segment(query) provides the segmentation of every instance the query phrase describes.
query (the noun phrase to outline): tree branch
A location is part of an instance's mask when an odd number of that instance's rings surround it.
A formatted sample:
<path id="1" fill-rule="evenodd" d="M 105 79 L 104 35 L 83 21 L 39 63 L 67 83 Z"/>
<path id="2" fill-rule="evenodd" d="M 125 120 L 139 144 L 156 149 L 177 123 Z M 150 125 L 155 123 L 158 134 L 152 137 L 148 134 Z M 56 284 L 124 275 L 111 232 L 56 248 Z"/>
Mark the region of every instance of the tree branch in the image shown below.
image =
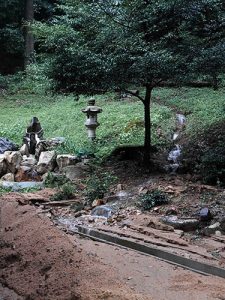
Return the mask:
<path id="1" fill-rule="evenodd" d="M 100 3 L 96 3 L 96 4 L 99 8 L 101 10 L 109 17 L 113 20 L 112 21 L 120 25 L 121 26 L 125 27 L 126 28 L 130 28 L 130 26 L 125 24 L 121 22 L 115 18 L 114 19 L 113 15 L 106 11 L 106 10 Z"/>
<path id="2" fill-rule="evenodd" d="M 125 90 L 123 91 L 131 95 L 136 97 L 144 103 L 144 98 L 139 95 L 138 92 L 134 93 L 134 92 L 127 90 Z"/>

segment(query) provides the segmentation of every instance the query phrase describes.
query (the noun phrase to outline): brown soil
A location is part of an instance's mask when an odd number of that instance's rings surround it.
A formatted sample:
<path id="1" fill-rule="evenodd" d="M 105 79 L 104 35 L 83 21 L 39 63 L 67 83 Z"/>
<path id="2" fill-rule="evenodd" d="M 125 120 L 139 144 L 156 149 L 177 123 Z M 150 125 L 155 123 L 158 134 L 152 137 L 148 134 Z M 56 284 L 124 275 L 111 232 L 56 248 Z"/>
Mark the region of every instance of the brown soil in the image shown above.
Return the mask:
<path id="1" fill-rule="evenodd" d="M 3 299 L 13 299 L 10 295 L 14 294 L 17 299 L 29 299 L 48 300 L 97 299 L 142 299 L 122 283 L 118 281 L 115 271 L 110 266 L 106 266 L 99 262 L 98 258 L 88 256 L 85 250 L 80 247 L 78 240 L 71 242 L 67 235 L 56 228 L 48 218 L 42 216 L 40 211 L 29 205 L 20 205 L 17 201 L 15 194 L 13 194 L 13 198 L 10 194 L 0 198 L 1 220 L 0 258 L 1 264 L 0 281 L 3 287 L 7 287 L 2 294 Z"/>
<path id="2" fill-rule="evenodd" d="M 153 258 L 128 250 L 68 235 L 53 225 L 49 218 L 45 216 L 40 208 L 36 208 L 30 205 L 25 200 L 27 196 L 14 193 L 0 197 L 0 211 L 1 233 L 0 246 L 0 284 L 0 294 L 2 300 L 27 299 L 41 300 L 104 299 L 132 300 L 169 299 L 224 299 L 225 291 L 225 280 L 210 276 L 206 277 L 171 265 Z M 29 199 L 33 199 L 30 194 Z M 20 202 L 22 197 L 24 201 Z"/>

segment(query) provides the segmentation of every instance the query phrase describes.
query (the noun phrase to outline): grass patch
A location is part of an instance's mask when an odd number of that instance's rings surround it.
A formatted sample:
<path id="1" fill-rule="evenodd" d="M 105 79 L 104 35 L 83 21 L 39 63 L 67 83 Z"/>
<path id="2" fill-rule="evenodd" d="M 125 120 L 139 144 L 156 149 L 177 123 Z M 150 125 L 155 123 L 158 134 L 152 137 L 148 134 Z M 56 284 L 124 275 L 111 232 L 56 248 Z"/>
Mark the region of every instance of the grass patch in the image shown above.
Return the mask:
<path id="1" fill-rule="evenodd" d="M 0 109 L 1 113 L 0 124 L 0 136 L 8 138 L 21 145 L 22 141 L 22 137 L 31 118 L 34 116 L 38 117 L 44 129 L 44 136 L 47 138 L 62 136 L 66 137 L 66 144 L 57 150 L 61 153 L 69 153 L 73 154 L 84 153 L 94 153 L 99 158 L 103 158 L 109 154 L 115 148 L 122 145 L 143 145 L 144 137 L 144 127 L 143 119 L 144 117 L 143 106 L 140 101 L 128 100 L 119 101 L 115 100 L 115 94 L 110 93 L 96 97 L 96 104 L 104 110 L 99 116 L 99 121 L 100 125 L 97 130 L 97 139 L 93 144 L 88 140 L 86 129 L 84 125 L 85 119 L 85 115 L 80 111 L 87 106 L 87 98 L 81 97 L 79 101 L 75 101 L 74 95 L 66 96 L 62 96 L 58 95 L 52 96 L 45 95 L 25 94 L 18 93 L 13 95 L 7 95 L 0 97 Z M 199 135 L 205 130 L 214 124 L 224 120 L 225 104 L 224 89 L 217 91 L 207 88 L 158 88 L 153 91 L 153 101 L 151 113 L 152 119 L 152 136 L 153 144 L 167 145 L 169 137 L 173 131 L 175 126 L 175 112 L 182 112 L 187 114 L 187 126 L 186 133 L 191 137 Z M 157 133 L 157 129 L 160 125 L 163 133 L 163 138 L 158 138 Z M 173 112 L 168 106 L 176 109 Z"/>
<path id="2" fill-rule="evenodd" d="M 190 136 L 194 136 L 201 133 L 212 125 L 221 121 L 225 120 L 225 98 L 224 96 L 225 92 L 224 88 L 217 91 L 209 88 L 184 88 L 170 89 L 162 88 L 156 90 L 155 96 L 159 98 L 161 102 L 173 107 L 187 115 L 187 132 Z"/>
<path id="3" fill-rule="evenodd" d="M 100 125 L 97 131 L 97 138 L 94 144 L 88 140 L 86 130 L 84 125 L 85 119 L 85 115 L 80 111 L 87 106 L 87 98 L 81 97 L 79 101 L 75 101 L 75 96 L 51 96 L 14 94 L 16 95 L 8 95 L 0 98 L 0 109 L 1 113 L 0 126 L 0 136 L 8 138 L 21 145 L 22 137 L 31 118 L 34 116 L 38 117 L 44 130 L 44 136 L 48 138 L 60 136 L 64 136 L 66 140 L 64 147 L 61 147 L 60 152 L 65 152 L 73 154 L 81 152 L 94 152 L 99 157 L 103 157 L 111 152 L 116 147 L 120 145 L 137 144 L 142 145 L 144 140 L 144 126 L 129 126 L 129 124 L 139 124 L 143 123 L 144 112 L 142 103 L 139 101 L 114 101 L 114 94 L 108 94 L 96 97 L 96 104 L 104 110 L 99 116 L 99 121 Z M 168 132 L 172 130 L 174 115 L 168 107 L 156 104 L 152 104 L 152 127 L 153 143 L 159 143 L 156 131 L 159 125 L 163 128 L 164 132 Z M 166 141 L 161 139 L 160 142 L 165 143 Z"/>

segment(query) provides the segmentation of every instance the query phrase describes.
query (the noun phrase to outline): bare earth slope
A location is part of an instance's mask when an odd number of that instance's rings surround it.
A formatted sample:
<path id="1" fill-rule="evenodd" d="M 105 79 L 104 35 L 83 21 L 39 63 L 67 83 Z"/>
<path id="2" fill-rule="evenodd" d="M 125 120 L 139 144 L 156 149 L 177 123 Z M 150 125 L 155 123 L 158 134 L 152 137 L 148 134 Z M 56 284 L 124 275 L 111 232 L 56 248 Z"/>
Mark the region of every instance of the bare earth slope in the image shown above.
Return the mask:
<path id="1" fill-rule="evenodd" d="M 214 277 L 206 277 L 168 264 L 150 257 L 138 254 L 138 253 L 68 235 L 56 228 L 48 218 L 42 215 L 40 211 L 31 205 L 20 205 L 17 200 L 17 196 L 8 194 L 0 198 L 0 300 L 18 300 L 22 299 L 39 300 L 111 299 L 132 300 L 169 299 L 224 299 L 225 291 L 225 280 Z"/>
<path id="2" fill-rule="evenodd" d="M 1 213 L 0 217 L 1 227 L 0 252 L 0 281 L 4 287 L 6 286 L 24 299 L 53 300 L 86 299 L 143 299 L 130 294 L 128 289 L 118 282 L 116 275 L 110 267 L 106 267 L 95 258 L 86 256 L 85 252 L 69 239 L 66 234 L 55 228 L 47 218 L 42 218 L 36 209 L 30 205 L 20 206 L 16 200 L 6 196 L 0 198 L 0 207 Z"/>

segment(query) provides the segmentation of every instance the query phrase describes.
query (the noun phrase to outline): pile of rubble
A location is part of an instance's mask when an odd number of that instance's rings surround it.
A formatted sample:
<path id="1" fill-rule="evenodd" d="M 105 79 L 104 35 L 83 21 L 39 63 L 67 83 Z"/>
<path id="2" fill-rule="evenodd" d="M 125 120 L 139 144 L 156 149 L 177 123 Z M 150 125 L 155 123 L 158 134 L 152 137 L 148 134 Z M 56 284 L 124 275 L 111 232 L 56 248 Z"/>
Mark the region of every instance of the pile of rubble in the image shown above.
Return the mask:
<path id="1" fill-rule="evenodd" d="M 28 127 L 25 134 L 22 147 L 18 150 L 18 148 L 15 144 L 8 140 L 0 137 L 0 181 L 15 182 L 21 182 L 34 181 L 39 182 L 44 180 L 47 173 L 50 172 L 55 172 L 63 174 L 71 180 L 82 177 L 89 171 L 89 167 L 86 163 L 85 160 L 74 155 L 65 154 L 57 155 L 55 148 L 64 143 L 65 139 L 61 137 L 48 140 L 43 140 L 43 130 L 38 120 L 35 116 L 31 121 L 31 123 Z"/>

